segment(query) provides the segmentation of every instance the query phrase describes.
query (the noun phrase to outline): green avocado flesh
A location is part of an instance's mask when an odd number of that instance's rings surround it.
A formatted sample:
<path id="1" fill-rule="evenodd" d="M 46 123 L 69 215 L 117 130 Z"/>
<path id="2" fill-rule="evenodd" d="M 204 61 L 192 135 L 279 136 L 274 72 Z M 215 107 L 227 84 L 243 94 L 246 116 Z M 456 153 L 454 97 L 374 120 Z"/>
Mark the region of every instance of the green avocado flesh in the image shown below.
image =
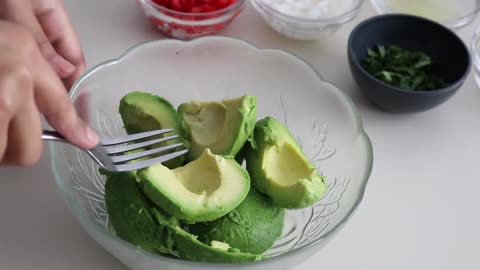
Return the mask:
<path id="1" fill-rule="evenodd" d="M 213 241 L 220 241 L 227 244 L 232 247 L 248 253 L 261 254 L 270 249 L 275 241 L 281 236 L 284 224 L 285 210 L 272 204 L 270 200 L 253 189 L 251 189 L 245 200 L 236 208 L 225 216 L 211 222 L 201 223 L 197 223 L 189 226 L 189 231 L 193 234 L 199 236 L 199 240 L 205 243 L 209 243 Z"/>
<path id="2" fill-rule="evenodd" d="M 297 209 L 311 206 L 321 198 L 327 190 L 324 179 L 309 160 L 287 127 L 272 117 L 267 117 L 257 122 L 257 101 L 255 97 L 246 95 L 238 98 L 219 101 L 203 102 L 192 101 L 182 104 L 176 109 L 165 98 L 142 92 L 131 92 L 121 99 L 119 111 L 127 133 L 131 134 L 172 127 L 172 132 L 160 136 L 180 135 L 179 138 L 162 144 L 183 143 L 189 151 L 187 155 L 140 170 L 123 173 L 115 173 L 99 170 L 106 177 L 105 194 L 106 209 L 114 234 L 138 247 L 154 254 L 198 262 L 227 263 L 242 263 L 264 259 L 263 254 L 271 248 L 283 232 L 286 209 Z M 149 149 L 138 149 L 130 152 L 144 151 Z M 246 169 L 239 165 L 246 162 Z"/>
<path id="3" fill-rule="evenodd" d="M 164 228 L 173 240 L 175 248 L 181 258 L 186 260 L 200 262 L 225 263 L 241 263 L 255 261 L 262 259 L 261 255 L 252 254 L 240 252 L 234 249 L 230 249 L 228 245 L 217 241 L 212 243 L 211 245 L 207 245 L 199 241 L 196 236 L 189 233 L 173 223 L 161 211 L 155 210 L 154 213 L 159 225 Z"/>
<path id="4" fill-rule="evenodd" d="M 222 102 L 201 102 L 193 101 L 181 104 L 178 109 L 178 111 L 182 118 L 183 126 L 190 141 L 191 145 L 188 155 L 189 160 L 194 160 L 200 156 L 206 148 L 211 149 L 212 153 L 227 156 L 235 156 L 251 136 L 256 122 L 256 98 L 252 96 L 244 96 L 239 98 L 220 101 Z"/>
<path id="5" fill-rule="evenodd" d="M 254 136 L 255 147 L 250 147 L 246 154 L 247 169 L 251 177 L 252 185 L 261 192 L 269 196 L 276 205 L 289 209 L 293 209 L 304 208 L 312 205 L 316 202 L 321 199 L 326 190 L 326 185 L 323 177 L 318 173 L 316 169 L 306 157 L 298 143 L 283 124 L 271 117 L 266 117 L 258 122 L 255 127 Z"/>
<path id="6" fill-rule="evenodd" d="M 186 144 L 185 146 L 188 147 L 186 143 L 180 117 L 176 110 L 170 102 L 161 97 L 153 95 L 149 93 L 141 92 L 131 92 L 122 98 L 120 102 L 119 111 L 123 121 L 126 130 L 128 134 L 133 134 L 162 129 L 170 128 L 174 130 L 159 137 L 164 137 L 174 135 L 179 135 L 179 138 L 155 145 L 153 147 L 182 143 Z M 163 164 L 170 168 L 175 168 L 183 165 L 185 160 L 185 156 L 181 156 L 177 158 L 166 162 Z"/>
<path id="7" fill-rule="evenodd" d="M 223 216 L 238 206 L 246 197 L 250 188 L 250 179 L 248 174 L 234 159 L 212 154 L 207 148 L 202 155 L 197 159 L 182 167 L 172 170 L 160 164 L 152 166 L 138 173 L 144 193 L 160 208 L 168 214 L 176 217 L 185 222 L 190 223 L 214 220 Z"/>

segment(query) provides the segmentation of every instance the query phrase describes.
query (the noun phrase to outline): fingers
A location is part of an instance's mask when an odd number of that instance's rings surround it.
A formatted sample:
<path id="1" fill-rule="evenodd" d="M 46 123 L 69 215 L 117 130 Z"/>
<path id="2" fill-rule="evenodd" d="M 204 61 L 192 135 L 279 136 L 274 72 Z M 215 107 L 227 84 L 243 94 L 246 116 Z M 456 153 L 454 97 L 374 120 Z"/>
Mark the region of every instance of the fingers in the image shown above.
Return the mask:
<path id="1" fill-rule="evenodd" d="M 25 166 L 32 166 L 39 160 L 42 152 L 42 144 L 41 135 L 42 131 L 40 115 L 35 104 L 33 97 L 33 90 L 27 90 L 31 91 L 26 98 L 25 103 L 18 112 L 11 122 L 8 133 L 8 146 L 5 153 L 4 164 L 11 164 Z"/>
<path id="2" fill-rule="evenodd" d="M 99 142 L 95 133 L 81 120 L 69 98 L 64 86 L 55 71 L 43 56 L 34 37 L 30 31 L 16 24 L 3 22 L 0 19 L 0 155 L 0 163 L 4 164 L 27 165 L 32 165 L 38 160 L 41 153 L 42 144 L 41 139 L 41 127 L 40 112 L 44 114 L 51 126 L 63 135 L 70 142 L 82 148 L 92 148 Z"/>
<path id="3" fill-rule="evenodd" d="M 31 58 L 35 65 L 32 65 L 33 75 L 33 80 L 35 84 L 35 100 L 39 110 L 54 129 L 61 133 L 68 141 L 82 148 L 89 149 L 94 147 L 98 142 L 98 138 L 95 132 L 90 129 L 78 115 L 62 83 L 41 55 L 35 55 Z"/>
<path id="4" fill-rule="evenodd" d="M 40 157 L 42 142 L 40 137 L 41 129 L 41 124 L 39 114 L 36 108 L 33 96 L 33 83 L 29 70 L 17 64 L 11 64 L 0 67 L 0 159 L 0 163 L 5 164 L 11 164 L 29 166 L 37 162 Z"/>
<path id="5" fill-rule="evenodd" d="M 35 102 L 39 111 L 43 114 L 52 127 L 60 133 L 70 142 L 82 148 L 88 149 L 93 147 L 99 142 L 95 132 L 90 129 L 78 115 L 60 79 L 43 56 L 36 45 L 34 40 L 29 32 L 18 26 L 9 25 L 8 27 L 15 29 L 15 36 L 11 38 L 18 44 L 17 53 L 23 51 L 23 58 L 16 57 L 29 69 L 34 85 L 34 94 Z M 33 43 L 34 46 L 28 45 Z"/>
<path id="6" fill-rule="evenodd" d="M 58 54 L 45 33 L 34 12 L 34 7 L 30 1 L 7 1 L 12 3 L 5 7 L 9 10 L 2 12 L 4 13 L 4 17 L 10 21 L 15 22 L 25 27 L 31 31 L 43 55 L 52 66 L 60 78 L 67 78 L 73 74 L 76 70 L 75 66 L 66 60 L 59 54 Z M 42 1 L 33 1 L 36 2 L 44 2 Z"/>
<path id="7" fill-rule="evenodd" d="M 62 78 L 67 78 L 73 74 L 76 69 L 74 65 L 69 62 L 63 57 L 59 54 L 58 54 L 50 41 L 45 34 L 43 29 L 32 9 L 30 12 L 26 12 L 25 17 L 25 23 L 33 32 L 35 38 L 43 55 L 52 66 L 58 75 Z"/>
<path id="8" fill-rule="evenodd" d="M 75 101 L 75 106 L 77 110 L 77 112 L 80 118 L 85 119 L 89 119 L 90 117 L 90 103 L 91 93 L 87 92 L 86 92 L 84 93 L 83 93 L 78 96 L 77 97 Z"/>
<path id="9" fill-rule="evenodd" d="M 0 163 L 2 163 L 3 158 L 5 155 L 6 149 L 7 147 L 8 129 L 10 122 L 11 115 L 10 115 L 6 112 L 0 109 Z M 0 89 L 0 97 L 2 97 L 3 96 Z"/>
<path id="10" fill-rule="evenodd" d="M 0 63 L 4 63 L 9 69 L 10 75 L 5 78 L 14 77 L 16 71 L 26 69 L 30 75 L 30 79 L 33 83 L 34 89 L 33 95 L 38 109 L 43 114 L 52 127 L 62 134 L 68 140 L 72 143 L 82 148 L 91 148 L 97 144 L 98 140 L 96 135 L 79 117 L 60 79 L 41 53 L 30 31 L 26 30 L 22 27 L 15 24 L 0 22 Z M 19 87 L 9 87 L 15 89 Z"/>
<path id="11" fill-rule="evenodd" d="M 38 1 L 34 1 L 35 5 L 34 7 L 36 16 L 46 36 L 53 46 L 54 48 L 62 57 L 75 66 L 75 71 L 68 76 L 62 77 L 67 88 L 70 88 L 78 77 L 85 71 L 85 60 L 79 39 L 72 25 L 68 15 L 63 5 L 62 1 L 46 0 L 42 0 Z"/>

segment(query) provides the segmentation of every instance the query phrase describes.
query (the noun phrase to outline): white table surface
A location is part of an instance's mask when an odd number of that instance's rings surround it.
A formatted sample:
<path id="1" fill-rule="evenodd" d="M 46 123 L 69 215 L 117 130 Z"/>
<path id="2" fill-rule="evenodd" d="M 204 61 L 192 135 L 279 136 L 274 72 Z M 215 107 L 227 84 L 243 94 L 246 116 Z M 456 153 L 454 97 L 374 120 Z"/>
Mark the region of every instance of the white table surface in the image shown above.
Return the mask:
<path id="1" fill-rule="evenodd" d="M 479 247 L 480 239 L 480 182 L 478 169 L 480 165 L 480 92 L 471 74 L 463 88 L 447 103 L 436 109 L 424 113 L 411 115 L 394 115 L 382 112 L 369 105 L 356 88 L 349 71 L 346 53 L 347 38 L 352 28 L 360 21 L 374 14 L 370 2 L 366 0 L 360 15 L 329 40 L 314 42 L 294 42 L 281 37 L 267 27 L 250 6 L 223 34 L 247 40 L 260 47 L 279 48 L 291 51 L 310 62 L 326 78 L 348 94 L 358 106 L 364 118 L 365 127 L 373 142 L 375 158 L 374 167 L 364 200 L 359 209 L 340 234 L 324 249 L 315 256 L 298 267 L 299 270 L 316 269 L 349 270 L 356 269 L 384 270 L 429 269 L 442 270 L 463 269 L 480 269 Z M 48 154 L 46 150 L 42 161 L 34 168 L 0 168 L 0 270 L 57 269 L 83 270 L 87 269 L 120 270 L 126 268 L 91 239 L 69 213 L 55 185 L 50 171 Z M 83 44 L 88 66 L 117 56 L 132 45 L 145 41 L 162 38 L 146 21 L 132 0 L 67 0 L 66 4 Z M 480 25 L 480 17 L 475 22 L 458 32 L 469 45 L 476 27 Z"/>

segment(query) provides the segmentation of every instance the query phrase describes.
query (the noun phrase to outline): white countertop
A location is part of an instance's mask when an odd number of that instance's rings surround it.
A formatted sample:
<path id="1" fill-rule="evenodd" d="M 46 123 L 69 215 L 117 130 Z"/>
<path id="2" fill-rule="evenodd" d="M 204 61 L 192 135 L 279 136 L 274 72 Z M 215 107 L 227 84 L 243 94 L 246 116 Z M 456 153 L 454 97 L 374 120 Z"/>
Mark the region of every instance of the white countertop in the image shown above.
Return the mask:
<path id="1" fill-rule="evenodd" d="M 347 38 L 352 28 L 360 21 L 372 15 L 374 10 L 366 0 L 360 15 L 329 40 L 314 42 L 296 42 L 282 38 L 267 27 L 250 6 L 223 34 L 247 40 L 260 47 L 279 48 L 291 51 L 310 62 L 328 80 L 347 93 L 354 101 L 363 115 L 365 127 L 373 142 L 375 158 L 374 167 L 363 203 L 344 229 L 326 248 L 300 266 L 298 270 L 318 269 L 345 270 L 361 269 L 380 270 L 433 269 L 438 270 L 467 269 L 480 269 L 480 261 L 478 257 L 480 238 L 480 191 L 479 167 L 480 137 L 480 89 L 476 86 L 472 73 L 463 87 L 448 103 L 428 112 L 410 115 L 393 115 L 379 111 L 366 102 L 357 89 L 349 72 L 346 51 Z M 0 169 L 0 270 L 55 269 L 83 270 L 87 269 L 118 270 L 126 268 L 91 239 L 69 213 L 55 185 L 50 170 L 47 152 L 39 165 L 29 169 Z M 67 0 L 66 4 L 83 44 L 88 66 L 117 56 L 134 44 L 163 37 L 144 19 L 133 0 L 120 0 L 84 1 Z M 480 18 L 458 33 L 469 45 L 476 27 L 480 25 Z"/>

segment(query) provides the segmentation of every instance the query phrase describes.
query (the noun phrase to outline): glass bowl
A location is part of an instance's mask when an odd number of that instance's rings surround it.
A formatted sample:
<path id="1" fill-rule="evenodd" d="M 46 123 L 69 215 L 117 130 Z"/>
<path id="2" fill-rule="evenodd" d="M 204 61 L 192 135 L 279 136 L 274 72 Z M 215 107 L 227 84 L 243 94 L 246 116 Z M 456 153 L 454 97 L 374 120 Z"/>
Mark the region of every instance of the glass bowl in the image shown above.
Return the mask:
<path id="1" fill-rule="evenodd" d="M 472 22 L 480 9 L 480 0 L 464 0 L 460 1 L 456 0 L 371 0 L 371 2 L 379 14 L 392 13 L 403 13 L 420 16 L 439 22 L 452 29 L 458 29 Z"/>
<path id="2" fill-rule="evenodd" d="M 261 50 L 246 42 L 226 37 L 203 37 L 191 41 L 165 40 L 146 43 L 133 48 L 117 59 L 102 63 L 91 69 L 77 81 L 70 94 L 77 109 L 101 137 L 108 138 L 125 134 L 118 109 L 120 99 L 130 91 L 147 91 L 163 96 L 176 106 L 191 99 L 204 100 L 217 100 L 236 97 L 246 94 L 255 95 L 258 100 L 258 119 L 271 115 L 284 122 L 301 143 L 306 154 L 327 178 L 328 191 L 314 207 L 293 211 L 287 211 L 283 235 L 266 254 L 273 257 L 262 261 L 236 265 L 224 264 L 194 263 L 155 255 L 142 250 L 118 238 L 111 230 L 104 204 L 104 178 L 98 173 L 96 164 L 80 150 L 64 144 L 50 144 L 53 174 L 69 208 L 90 236 L 127 266 L 136 270 L 200 269 L 204 270 L 221 269 L 291 269 L 321 249 L 351 216 L 363 198 L 367 182 L 372 169 L 373 159 L 372 145 L 363 128 L 361 118 L 352 101 L 333 85 L 323 80 L 310 65 L 291 54 L 281 50 Z"/>
<path id="3" fill-rule="evenodd" d="M 480 28 L 478 28 L 475 34 L 471 43 L 471 52 L 473 60 L 474 66 L 474 75 L 477 85 L 480 86 Z"/>
<path id="4" fill-rule="evenodd" d="M 277 9 L 273 8 L 266 0 L 252 0 L 252 3 L 255 8 L 269 26 L 279 33 L 289 38 L 297 40 L 314 40 L 327 38 L 337 31 L 341 26 L 355 18 L 358 14 L 364 0 L 335 0 L 338 1 L 348 1 L 348 6 L 343 11 L 333 15 L 334 16 L 323 17 L 315 19 L 293 16 L 281 12 Z"/>
<path id="5" fill-rule="evenodd" d="M 152 24 L 158 28 L 161 32 L 170 37 L 185 40 L 193 39 L 194 38 L 213 34 L 223 29 L 227 26 L 242 12 L 245 7 L 247 0 L 239 0 L 235 3 L 223 9 L 211 12 L 197 13 L 188 13 L 176 11 L 157 4 L 150 0 L 136 0 L 141 9 Z"/>

